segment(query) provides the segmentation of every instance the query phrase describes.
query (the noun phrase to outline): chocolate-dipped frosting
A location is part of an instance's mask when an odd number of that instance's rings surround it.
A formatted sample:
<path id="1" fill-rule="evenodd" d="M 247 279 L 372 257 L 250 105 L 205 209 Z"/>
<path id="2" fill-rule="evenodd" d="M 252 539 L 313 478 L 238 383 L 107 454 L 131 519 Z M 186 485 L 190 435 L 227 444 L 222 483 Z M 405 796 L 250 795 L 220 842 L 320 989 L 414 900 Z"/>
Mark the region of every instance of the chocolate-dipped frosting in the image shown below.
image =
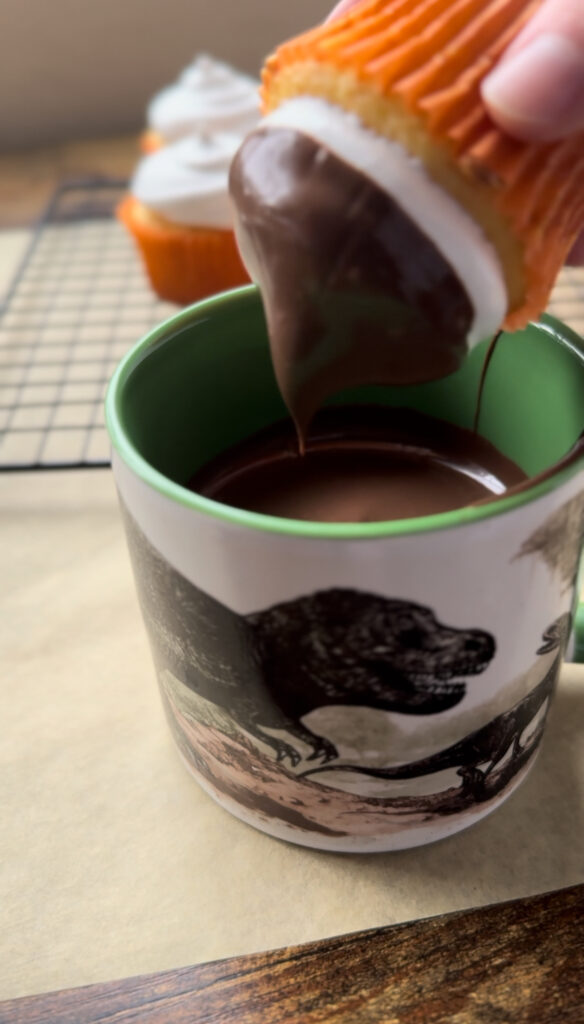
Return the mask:
<path id="1" fill-rule="evenodd" d="M 236 232 L 245 263 L 261 291 L 267 319 L 273 363 L 280 390 L 302 436 L 312 416 L 326 398 L 345 388 L 371 384 L 408 384 L 444 377 L 458 368 L 466 352 L 466 340 L 473 316 L 471 301 L 458 277 L 436 247 L 391 197 L 373 181 L 308 136 L 289 128 L 265 127 L 248 136 L 231 167 L 230 188 L 235 207 Z"/>

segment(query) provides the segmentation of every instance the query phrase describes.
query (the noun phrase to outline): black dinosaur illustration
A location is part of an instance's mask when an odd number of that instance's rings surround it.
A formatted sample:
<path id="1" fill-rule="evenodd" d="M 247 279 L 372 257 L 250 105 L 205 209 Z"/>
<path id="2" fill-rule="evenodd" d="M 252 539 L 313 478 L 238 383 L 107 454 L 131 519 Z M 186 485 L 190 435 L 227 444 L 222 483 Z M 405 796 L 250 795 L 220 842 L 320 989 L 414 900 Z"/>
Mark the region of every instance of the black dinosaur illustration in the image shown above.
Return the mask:
<path id="1" fill-rule="evenodd" d="M 513 707 L 452 746 L 426 758 L 389 768 L 378 768 L 338 764 L 305 770 L 301 774 L 304 778 L 325 771 L 353 772 L 372 777 L 390 780 L 413 779 L 448 769 L 455 769 L 462 780 L 461 796 L 471 796 L 473 802 L 479 803 L 491 798 L 507 785 L 529 758 L 538 744 L 543 730 L 545 717 L 536 719 L 553 693 L 571 626 L 571 614 L 565 613 L 543 633 L 543 642 L 536 653 L 542 655 L 557 650 L 557 655 L 541 682 L 524 698 Z M 528 736 L 523 736 L 534 721 L 537 725 Z"/>
<path id="2" fill-rule="evenodd" d="M 283 730 L 311 747 L 310 759 L 328 762 L 338 757 L 336 746 L 327 738 L 314 734 L 300 720 L 311 711 L 327 705 L 356 705 L 414 715 L 434 715 L 460 703 L 466 691 L 465 678 L 483 672 L 496 652 L 493 636 L 479 629 L 455 629 L 439 623 L 430 609 L 414 603 L 338 587 L 304 596 L 246 616 L 238 615 L 194 586 L 158 555 L 126 511 L 125 517 L 131 555 L 137 566 L 138 591 L 157 666 L 168 671 L 198 695 L 226 710 L 240 726 L 272 748 L 279 762 L 287 758 L 294 767 L 302 758 L 293 744 L 265 730 Z"/>
<path id="3" fill-rule="evenodd" d="M 266 682 L 288 722 L 287 729 L 306 741 L 305 728 L 298 720 L 317 708 L 333 705 L 361 706 L 413 715 L 431 715 L 450 709 L 461 701 L 466 691 L 464 677 L 482 672 L 493 658 L 495 643 L 490 635 L 478 629 L 458 630 L 439 623 L 430 609 L 411 602 L 343 588 L 332 588 L 289 601 L 247 617 L 261 660 Z M 326 739 L 314 746 L 312 758 L 321 756 L 325 762 L 337 757 L 336 747 Z"/>

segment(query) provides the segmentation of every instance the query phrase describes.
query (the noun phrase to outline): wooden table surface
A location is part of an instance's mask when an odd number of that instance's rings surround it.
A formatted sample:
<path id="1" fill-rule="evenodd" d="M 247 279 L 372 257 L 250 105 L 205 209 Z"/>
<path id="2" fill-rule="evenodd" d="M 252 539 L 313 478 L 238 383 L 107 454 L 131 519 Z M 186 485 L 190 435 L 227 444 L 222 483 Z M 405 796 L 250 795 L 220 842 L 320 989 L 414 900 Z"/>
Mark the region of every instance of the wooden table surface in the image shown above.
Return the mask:
<path id="1" fill-rule="evenodd" d="M 114 138 L 62 144 L 14 154 L 0 154 L 0 230 L 27 227 L 34 223 L 42 213 L 56 186 L 63 180 L 99 176 L 121 179 L 128 179 L 139 156 L 138 137 L 133 135 Z"/>
<path id="2" fill-rule="evenodd" d="M 480 909 L 214 963 L 0 1004 L 0 1024 L 128 1024 L 139 1021 L 156 1024 L 402 1024 L 581 1024 L 584 1019 L 584 889 L 584 885 L 558 892 Z"/>

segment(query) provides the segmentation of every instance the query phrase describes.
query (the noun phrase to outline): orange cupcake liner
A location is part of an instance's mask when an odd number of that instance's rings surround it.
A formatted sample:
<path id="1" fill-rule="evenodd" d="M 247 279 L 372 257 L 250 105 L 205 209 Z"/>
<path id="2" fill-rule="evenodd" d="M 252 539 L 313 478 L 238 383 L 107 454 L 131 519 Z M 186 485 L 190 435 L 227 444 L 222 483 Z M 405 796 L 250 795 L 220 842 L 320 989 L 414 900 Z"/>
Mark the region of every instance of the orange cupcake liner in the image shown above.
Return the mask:
<path id="1" fill-rule="evenodd" d="M 133 196 L 127 196 L 119 205 L 116 212 L 119 219 L 134 238 L 139 248 L 152 288 L 162 300 L 182 305 L 186 305 L 219 292 L 249 283 L 249 277 L 242 263 L 232 231 L 185 227 L 171 224 L 148 212 Z"/>
<path id="2" fill-rule="evenodd" d="M 265 65 L 262 92 L 265 111 L 272 109 L 283 100 L 278 85 L 281 75 L 297 65 L 347 72 L 378 99 L 386 99 L 419 125 L 459 175 L 481 191 L 517 243 L 522 263 L 523 296 L 510 311 L 506 324 L 510 328 L 521 326 L 544 310 L 557 274 L 583 223 L 582 178 L 584 167 L 584 133 L 552 144 L 534 144 L 511 138 L 491 121 L 479 91 L 483 79 L 543 0 L 363 0 L 344 16 L 322 25 L 282 45 Z M 303 93 L 301 72 L 295 79 L 292 94 Z"/>
<path id="3" fill-rule="evenodd" d="M 153 130 L 147 130 L 142 133 L 139 140 L 139 145 L 141 152 L 145 155 L 149 155 L 157 151 L 165 145 L 163 137 L 157 132 Z"/>

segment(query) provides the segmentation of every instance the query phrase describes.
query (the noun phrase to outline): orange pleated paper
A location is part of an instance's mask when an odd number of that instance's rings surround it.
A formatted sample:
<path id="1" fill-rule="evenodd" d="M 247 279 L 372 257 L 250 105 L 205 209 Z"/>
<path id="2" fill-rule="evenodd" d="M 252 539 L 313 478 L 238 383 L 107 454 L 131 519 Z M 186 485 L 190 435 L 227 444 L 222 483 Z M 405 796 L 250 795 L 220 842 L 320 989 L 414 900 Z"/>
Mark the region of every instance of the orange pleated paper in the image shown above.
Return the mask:
<path id="1" fill-rule="evenodd" d="M 517 242 L 523 285 L 519 300 L 511 304 L 506 326 L 515 329 L 544 310 L 555 278 L 584 220 L 584 134 L 554 143 L 534 144 L 512 138 L 497 127 L 489 117 L 480 93 L 481 82 L 543 0 L 363 0 L 346 15 L 326 23 L 282 45 L 266 63 L 263 78 L 264 109 L 271 110 L 285 98 L 305 92 L 318 93 L 313 72 L 306 76 L 307 88 L 303 86 L 303 68 L 329 69 L 351 75 L 358 85 L 415 121 L 445 156 L 456 173 L 478 189 Z M 296 69 L 293 81 L 282 93 L 281 80 Z M 337 100 L 343 105 L 343 91 Z"/>
<path id="2" fill-rule="evenodd" d="M 192 228 L 169 224 L 158 218 L 144 215 L 146 212 L 132 196 L 127 196 L 118 207 L 117 216 L 137 241 L 153 290 L 165 301 L 186 305 L 208 296 L 249 282 L 249 277 L 242 263 L 232 231 L 201 228 Z"/>

